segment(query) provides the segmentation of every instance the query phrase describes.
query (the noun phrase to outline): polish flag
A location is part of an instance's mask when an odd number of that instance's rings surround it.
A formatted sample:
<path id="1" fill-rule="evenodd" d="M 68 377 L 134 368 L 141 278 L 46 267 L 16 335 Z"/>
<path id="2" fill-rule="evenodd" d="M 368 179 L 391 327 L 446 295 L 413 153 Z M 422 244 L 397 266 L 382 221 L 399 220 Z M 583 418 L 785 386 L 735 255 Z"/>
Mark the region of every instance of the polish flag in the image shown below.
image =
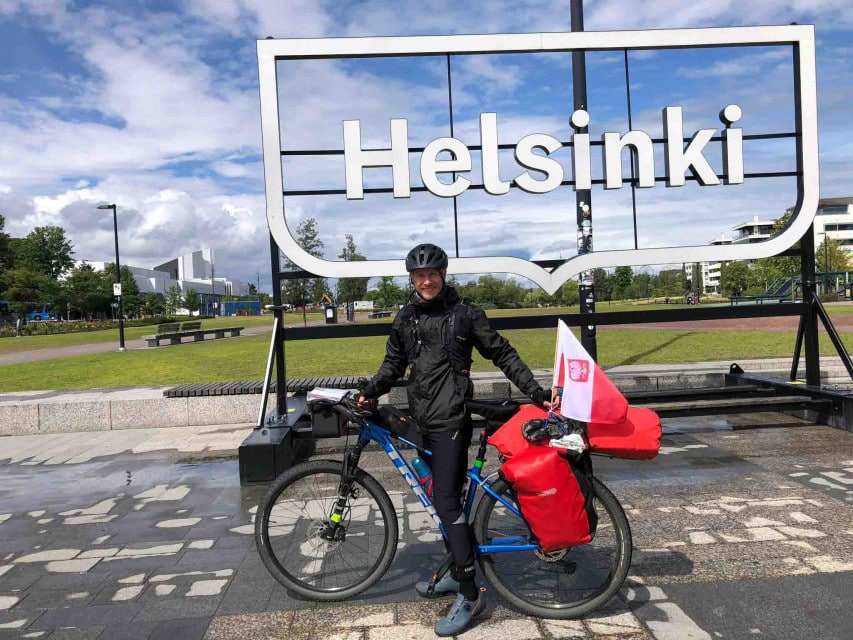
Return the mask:
<path id="1" fill-rule="evenodd" d="M 563 393 L 559 411 L 561 415 L 580 421 L 607 424 L 620 424 L 627 418 L 628 401 L 607 377 L 599 366 L 586 351 L 568 327 L 562 320 L 558 320 L 558 330 L 554 370 L 553 387 L 563 387 Z"/>

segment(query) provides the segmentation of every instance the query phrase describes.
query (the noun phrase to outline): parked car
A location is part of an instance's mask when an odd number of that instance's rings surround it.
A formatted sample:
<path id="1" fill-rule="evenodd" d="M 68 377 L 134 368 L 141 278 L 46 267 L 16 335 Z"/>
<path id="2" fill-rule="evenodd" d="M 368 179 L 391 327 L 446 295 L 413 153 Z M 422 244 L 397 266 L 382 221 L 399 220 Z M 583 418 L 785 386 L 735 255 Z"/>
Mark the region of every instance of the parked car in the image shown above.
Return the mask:
<path id="1" fill-rule="evenodd" d="M 44 306 L 42 309 L 33 311 L 26 314 L 26 321 L 48 321 L 56 319 L 51 313 L 48 306 Z"/>

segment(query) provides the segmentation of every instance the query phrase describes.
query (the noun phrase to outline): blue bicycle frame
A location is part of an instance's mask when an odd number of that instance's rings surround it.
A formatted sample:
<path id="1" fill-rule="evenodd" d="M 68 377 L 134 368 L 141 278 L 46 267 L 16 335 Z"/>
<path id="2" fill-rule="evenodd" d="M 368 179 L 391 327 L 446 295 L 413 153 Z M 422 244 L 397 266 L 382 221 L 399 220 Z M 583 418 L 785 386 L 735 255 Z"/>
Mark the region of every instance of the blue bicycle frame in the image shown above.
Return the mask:
<path id="1" fill-rule="evenodd" d="M 373 441 L 379 444 L 392 461 L 395 467 L 418 498 L 430 516 L 437 525 L 443 537 L 448 537 L 431 500 L 424 490 L 410 465 L 393 442 L 390 431 L 366 419 L 358 437 L 365 442 Z M 523 518 L 518 507 L 496 493 L 491 487 L 491 482 L 482 476 L 483 461 L 478 458 L 466 474 L 470 480 L 463 508 L 466 518 L 470 522 L 470 514 L 478 487 L 492 496 L 523 522 Z M 540 548 L 538 544 L 530 544 L 526 535 L 501 539 L 490 544 L 475 545 L 475 554 L 487 554 L 536 550 Z M 396 436 L 404 443 L 414 448 L 419 448 L 416 444 L 402 437 Z M 429 450 L 423 449 L 428 454 L 432 454 Z"/>

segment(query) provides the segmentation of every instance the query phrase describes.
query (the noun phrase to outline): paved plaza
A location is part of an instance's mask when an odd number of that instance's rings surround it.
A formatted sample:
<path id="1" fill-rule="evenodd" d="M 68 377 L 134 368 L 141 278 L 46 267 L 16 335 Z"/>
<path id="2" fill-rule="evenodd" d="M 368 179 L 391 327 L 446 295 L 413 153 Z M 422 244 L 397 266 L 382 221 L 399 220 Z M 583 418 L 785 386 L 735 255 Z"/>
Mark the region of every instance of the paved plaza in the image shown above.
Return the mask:
<path id="1" fill-rule="evenodd" d="M 376 450 L 365 454 L 364 467 L 390 489 L 401 523 L 400 548 L 388 574 L 371 590 L 344 605 L 317 604 L 292 598 L 265 571 L 252 541 L 254 511 L 265 485 L 240 487 L 236 451 L 250 424 L 0 437 L 0 638 L 202 639 L 251 638 L 376 640 L 433 638 L 432 625 L 450 601 L 420 601 L 412 588 L 440 559 L 440 545 L 419 503 L 401 490 L 386 457 Z M 662 453 L 655 461 L 597 460 L 597 473 L 623 502 L 633 529 L 635 553 L 627 586 L 606 608 L 577 622 L 531 619 L 511 609 L 487 586 L 488 610 L 462 638 L 615 638 L 674 640 L 728 638 L 794 638 L 849 639 L 853 618 L 847 599 L 853 582 L 853 440 L 847 431 L 805 425 L 780 413 L 666 420 Z M 337 457 L 321 443 L 316 457 Z"/>

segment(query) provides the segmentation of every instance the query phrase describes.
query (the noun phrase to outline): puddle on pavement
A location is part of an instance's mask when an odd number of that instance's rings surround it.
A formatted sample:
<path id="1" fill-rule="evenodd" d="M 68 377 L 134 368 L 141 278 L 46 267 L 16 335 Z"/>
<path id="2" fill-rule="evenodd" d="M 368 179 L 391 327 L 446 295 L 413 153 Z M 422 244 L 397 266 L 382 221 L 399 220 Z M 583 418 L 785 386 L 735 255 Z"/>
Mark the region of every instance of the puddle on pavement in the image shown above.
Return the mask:
<path id="1" fill-rule="evenodd" d="M 134 459 L 125 457 L 111 460 L 101 459 L 87 463 L 51 465 L 32 465 L 8 464 L 0 466 L 0 511 L 21 511 L 36 507 L 57 509 L 69 505 L 88 504 L 120 494 L 133 495 L 159 485 L 173 486 L 185 485 L 193 489 L 217 490 L 234 489 L 233 500 L 240 504 L 242 494 L 257 496 L 264 486 L 240 488 L 237 460 L 184 463 L 153 459 Z"/>

